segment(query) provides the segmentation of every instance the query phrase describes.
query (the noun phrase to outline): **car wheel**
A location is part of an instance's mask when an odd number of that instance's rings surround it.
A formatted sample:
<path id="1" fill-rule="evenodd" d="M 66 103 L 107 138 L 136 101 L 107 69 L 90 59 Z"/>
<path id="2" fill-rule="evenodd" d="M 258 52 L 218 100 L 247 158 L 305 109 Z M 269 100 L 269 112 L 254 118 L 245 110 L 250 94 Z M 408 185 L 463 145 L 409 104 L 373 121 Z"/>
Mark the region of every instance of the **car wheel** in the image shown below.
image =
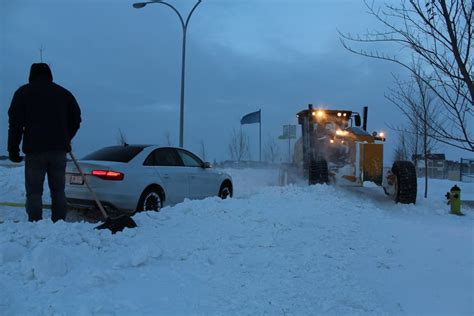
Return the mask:
<path id="1" fill-rule="evenodd" d="M 232 188 L 230 184 L 228 183 L 223 183 L 220 188 L 218 196 L 222 199 L 232 198 Z"/>
<path id="2" fill-rule="evenodd" d="M 161 193 L 158 188 L 152 187 L 150 187 L 145 190 L 142 194 L 138 203 L 137 210 L 137 212 L 148 211 L 160 211 L 160 210 L 162 206 L 162 197 Z"/>

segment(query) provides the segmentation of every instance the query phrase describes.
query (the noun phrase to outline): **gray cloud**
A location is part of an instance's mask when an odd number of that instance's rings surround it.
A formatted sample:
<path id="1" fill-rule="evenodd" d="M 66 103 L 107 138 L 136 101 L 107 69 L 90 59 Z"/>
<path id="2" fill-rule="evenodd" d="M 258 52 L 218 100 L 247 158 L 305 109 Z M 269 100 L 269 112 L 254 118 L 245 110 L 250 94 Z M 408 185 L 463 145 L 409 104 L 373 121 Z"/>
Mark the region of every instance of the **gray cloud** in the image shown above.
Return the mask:
<path id="1" fill-rule="evenodd" d="M 226 159 L 228 142 L 232 128 L 238 128 L 241 115 L 263 108 L 263 135 L 279 136 L 282 124 L 295 123 L 295 113 L 311 103 L 327 107 L 360 110 L 365 104 L 370 107 L 370 129 L 387 129 L 385 121 L 401 120 L 383 97 L 386 87 L 391 84 L 390 73 L 399 71 L 395 66 L 352 55 L 343 49 L 339 42 L 337 29 L 360 33 L 372 26 L 361 3 L 354 1 L 271 1 L 267 0 L 241 1 L 204 0 L 193 16 L 188 33 L 185 117 L 185 143 L 192 151 L 199 148 L 198 142 L 204 139 L 211 158 Z M 115 143 L 119 128 L 127 135 L 130 142 L 145 143 L 165 143 L 165 133 L 170 132 L 176 145 L 178 137 L 181 46 L 181 31 L 175 14 L 163 6 L 153 5 L 140 10 L 131 9 L 132 0 L 74 1 L 45 0 L 40 4 L 31 0 L 1 2 L 0 54 L 1 112 L 0 148 L 6 148 L 6 113 L 13 91 L 26 81 L 29 65 L 38 61 L 40 45 L 44 46 L 44 60 L 52 65 L 55 81 L 69 89 L 75 94 L 82 108 L 84 122 L 73 147 L 81 154 L 105 145 Z M 245 125 L 244 129 L 252 138 L 252 157 L 257 158 L 257 126 Z M 189 9 L 194 1 L 171 0 L 182 10 Z M 389 149 L 393 144 L 393 139 L 388 142 Z"/>

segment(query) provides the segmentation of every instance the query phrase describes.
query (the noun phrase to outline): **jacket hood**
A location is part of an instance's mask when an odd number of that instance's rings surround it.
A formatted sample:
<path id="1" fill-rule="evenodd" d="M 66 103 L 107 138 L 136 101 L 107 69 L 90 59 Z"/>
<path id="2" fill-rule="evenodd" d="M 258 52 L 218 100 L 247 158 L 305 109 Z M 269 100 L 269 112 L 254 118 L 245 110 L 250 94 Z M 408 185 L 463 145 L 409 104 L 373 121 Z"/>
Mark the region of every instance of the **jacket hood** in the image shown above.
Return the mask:
<path id="1" fill-rule="evenodd" d="M 51 70 L 49 66 L 45 63 L 33 63 L 30 69 L 29 82 L 31 82 L 41 78 L 41 79 L 45 79 L 49 81 L 53 81 L 53 78 Z"/>

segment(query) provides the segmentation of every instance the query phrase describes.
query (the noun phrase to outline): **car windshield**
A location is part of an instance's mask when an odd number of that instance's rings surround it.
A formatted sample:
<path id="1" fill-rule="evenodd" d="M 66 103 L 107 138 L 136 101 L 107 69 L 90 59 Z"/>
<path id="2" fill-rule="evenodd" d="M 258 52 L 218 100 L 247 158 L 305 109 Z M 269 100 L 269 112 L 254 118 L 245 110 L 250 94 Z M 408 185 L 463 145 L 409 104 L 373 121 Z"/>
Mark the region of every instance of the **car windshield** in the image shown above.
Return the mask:
<path id="1" fill-rule="evenodd" d="M 82 160 L 110 161 L 113 162 L 123 162 L 125 163 L 130 161 L 142 151 L 146 146 L 135 146 L 130 145 L 126 146 L 116 146 L 106 147 L 89 154 L 82 158 Z"/>

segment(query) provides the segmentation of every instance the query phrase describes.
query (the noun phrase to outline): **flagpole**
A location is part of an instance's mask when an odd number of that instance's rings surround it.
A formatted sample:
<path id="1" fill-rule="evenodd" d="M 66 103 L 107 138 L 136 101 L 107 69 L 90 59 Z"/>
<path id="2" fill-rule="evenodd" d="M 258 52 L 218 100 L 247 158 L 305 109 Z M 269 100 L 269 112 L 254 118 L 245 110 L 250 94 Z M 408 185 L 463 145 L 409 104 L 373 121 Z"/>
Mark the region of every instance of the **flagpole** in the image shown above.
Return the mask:
<path id="1" fill-rule="evenodd" d="M 260 126 L 259 131 L 259 159 L 260 163 L 262 161 L 261 158 L 261 108 L 259 111 L 259 116 L 260 120 L 259 125 Z"/>
<path id="2" fill-rule="evenodd" d="M 288 147 L 289 159 L 289 163 L 291 163 L 291 142 L 290 144 L 291 140 L 290 125 L 289 123 L 288 128 Z"/>

